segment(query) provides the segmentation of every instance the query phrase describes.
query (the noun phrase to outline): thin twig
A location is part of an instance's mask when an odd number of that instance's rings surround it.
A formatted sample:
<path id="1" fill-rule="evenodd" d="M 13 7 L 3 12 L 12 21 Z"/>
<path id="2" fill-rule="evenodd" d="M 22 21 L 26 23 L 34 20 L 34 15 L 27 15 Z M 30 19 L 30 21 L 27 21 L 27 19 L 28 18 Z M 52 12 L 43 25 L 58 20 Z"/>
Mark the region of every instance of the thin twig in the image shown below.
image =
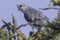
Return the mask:
<path id="1" fill-rule="evenodd" d="M 37 25 L 41 25 L 41 22 L 37 23 L 39 22 L 29 22 L 25 24 L 20 25 L 18 28 L 15 29 L 18 29 L 24 26 L 31 25 L 29 24 Z"/>
<path id="2" fill-rule="evenodd" d="M 50 7 L 48 8 L 40 8 L 38 9 L 44 10 L 55 9 L 56 10 L 60 9 L 60 8 L 56 8 Z"/>
<path id="3" fill-rule="evenodd" d="M 29 23 L 25 23 L 27 24 L 23 24 L 21 25 L 17 28 L 15 29 L 18 29 L 24 26 L 29 25 Z"/>

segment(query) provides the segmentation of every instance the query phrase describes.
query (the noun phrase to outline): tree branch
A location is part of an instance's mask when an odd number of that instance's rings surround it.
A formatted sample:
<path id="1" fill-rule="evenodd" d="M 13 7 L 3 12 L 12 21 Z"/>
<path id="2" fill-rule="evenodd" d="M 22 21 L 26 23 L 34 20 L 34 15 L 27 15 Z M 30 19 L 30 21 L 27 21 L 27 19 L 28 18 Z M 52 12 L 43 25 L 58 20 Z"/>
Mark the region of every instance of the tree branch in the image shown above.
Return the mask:
<path id="1" fill-rule="evenodd" d="M 60 9 L 60 8 L 56 8 L 50 7 L 48 8 L 40 8 L 38 9 L 44 10 L 55 9 L 56 10 Z"/>

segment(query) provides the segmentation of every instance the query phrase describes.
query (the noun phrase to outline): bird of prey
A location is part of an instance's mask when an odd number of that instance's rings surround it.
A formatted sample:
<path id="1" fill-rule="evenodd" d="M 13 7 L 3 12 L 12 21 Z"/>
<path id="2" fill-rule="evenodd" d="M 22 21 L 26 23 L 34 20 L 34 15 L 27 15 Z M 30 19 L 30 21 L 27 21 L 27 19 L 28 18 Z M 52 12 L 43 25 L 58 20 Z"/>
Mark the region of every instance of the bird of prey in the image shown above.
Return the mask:
<path id="1" fill-rule="evenodd" d="M 36 27 L 37 31 L 40 31 L 42 26 L 47 25 L 48 21 L 49 23 L 49 18 L 47 16 L 43 15 L 44 14 L 40 11 L 28 6 L 24 4 L 19 4 L 21 5 L 17 5 L 18 9 L 19 10 L 24 14 L 24 18 L 28 21 L 26 22 L 32 22 L 30 23 L 35 22 L 35 24 L 30 24 L 33 30 L 33 32 L 36 30 L 34 30 Z"/>

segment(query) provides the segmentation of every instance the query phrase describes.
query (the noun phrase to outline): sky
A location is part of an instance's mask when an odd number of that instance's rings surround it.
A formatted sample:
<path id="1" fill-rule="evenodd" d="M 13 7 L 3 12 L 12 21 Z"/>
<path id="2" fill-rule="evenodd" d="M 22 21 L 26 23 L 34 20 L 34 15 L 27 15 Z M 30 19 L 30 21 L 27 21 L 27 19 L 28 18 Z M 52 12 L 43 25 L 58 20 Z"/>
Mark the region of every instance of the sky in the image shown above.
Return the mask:
<path id="1" fill-rule="evenodd" d="M 46 10 L 41 10 L 37 8 L 44 8 L 48 7 L 48 5 L 50 1 L 51 0 L 0 0 L 0 26 L 2 26 L 3 25 L 2 20 L 4 20 L 8 22 L 12 22 L 12 13 L 14 15 L 17 21 L 18 26 L 19 25 L 28 23 L 27 22 L 24 18 L 24 16 L 22 12 L 18 11 L 17 6 L 15 5 L 21 4 L 25 4 L 29 6 L 38 10 L 42 11 L 43 14 L 47 16 L 50 20 L 50 21 L 55 19 L 53 18 L 56 18 L 57 14 L 57 11 L 55 10 L 50 10 L 52 9 L 48 10 L 44 11 Z M 25 27 L 20 28 L 20 29 L 24 34 L 29 36 L 29 31 L 32 31 L 31 27 L 28 25 Z"/>

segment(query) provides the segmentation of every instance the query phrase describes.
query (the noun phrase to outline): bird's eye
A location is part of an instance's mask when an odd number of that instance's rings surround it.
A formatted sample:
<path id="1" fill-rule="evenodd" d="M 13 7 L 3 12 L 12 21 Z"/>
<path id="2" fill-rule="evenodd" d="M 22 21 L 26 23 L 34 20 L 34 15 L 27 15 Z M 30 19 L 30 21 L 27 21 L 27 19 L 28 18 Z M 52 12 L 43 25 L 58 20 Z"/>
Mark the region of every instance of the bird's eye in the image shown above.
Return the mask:
<path id="1" fill-rule="evenodd" d="M 22 5 L 19 6 L 22 7 Z"/>

